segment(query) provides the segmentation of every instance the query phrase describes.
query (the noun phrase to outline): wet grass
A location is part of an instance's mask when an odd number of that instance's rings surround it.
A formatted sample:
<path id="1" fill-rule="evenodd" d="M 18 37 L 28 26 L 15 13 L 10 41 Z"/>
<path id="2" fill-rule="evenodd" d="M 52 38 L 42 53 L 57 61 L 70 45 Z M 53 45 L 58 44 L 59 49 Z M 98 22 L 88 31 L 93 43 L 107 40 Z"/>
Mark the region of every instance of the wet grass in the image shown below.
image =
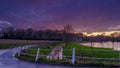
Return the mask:
<path id="1" fill-rule="evenodd" d="M 87 46 L 85 46 L 81 44 L 76 42 L 73 42 L 71 43 L 67 46 L 63 46 L 64 49 L 71 49 L 71 50 L 65 50 L 63 51 L 63 55 L 68 56 L 72 56 L 72 49 L 73 48 L 77 49 L 75 50 L 75 54 L 76 56 L 87 57 L 101 58 L 119 58 L 119 52 L 118 51 L 114 51 L 110 48 L 102 48 L 92 47 L 94 48 Z"/>
<path id="2" fill-rule="evenodd" d="M 85 46 L 80 43 L 75 42 L 71 42 L 68 46 L 63 46 L 63 55 L 66 56 L 72 56 L 72 48 L 75 48 L 75 56 L 85 57 L 100 58 L 119 58 L 119 53 L 118 51 L 114 51 L 110 48 L 102 48 L 92 47 L 94 48 L 87 46 Z M 100 60 L 84 59 L 80 59 L 76 58 L 75 65 L 76 66 L 119 66 L 119 60 Z M 72 65 L 71 62 L 71 58 L 65 58 L 62 60 L 57 61 L 59 60 L 50 60 L 46 59 L 46 56 L 43 57 L 39 57 L 38 63 L 48 63 L 57 64 L 68 65 Z M 52 49 L 50 50 L 40 50 L 40 55 L 46 55 L 50 54 L 50 53 L 52 50 L 56 45 L 57 44 L 53 44 L 51 45 L 46 45 L 38 47 L 38 48 L 42 49 Z M 31 62 L 35 62 L 34 59 L 35 61 L 35 57 L 25 56 L 27 55 L 22 55 L 18 57 L 17 58 L 27 61 Z M 37 49 L 37 48 L 36 48 L 32 50 L 28 50 L 29 55 L 30 54 L 32 54 L 36 55 Z M 69 50 L 64 50 L 67 49 Z"/>
<path id="3" fill-rule="evenodd" d="M 85 46 L 81 44 L 76 42 L 73 42 L 71 43 L 67 46 L 63 46 L 63 55 L 66 56 L 72 56 L 72 49 L 75 48 L 76 49 L 75 52 L 75 56 L 86 57 L 101 58 L 119 58 L 119 52 L 118 51 L 114 51 L 110 48 L 100 48 L 94 47 L 92 48 L 88 46 Z M 57 44 L 51 44 L 47 45 L 39 46 L 38 48 L 40 48 L 40 55 L 46 55 L 50 54 L 50 53 L 52 50 Z M 37 52 L 37 48 L 28 50 L 27 49 L 27 53 L 32 54 L 34 54 L 34 56 Z"/>
<path id="4" fill-rule="evenodd" d="M 27 51 L 25 51 L 25 52 L 27 52 L 28 54 L 33 54 L 33 55 L 36 55 L 37 51 L 38 48 L 40 48 L 40 55 L 46 55 L 46 56 L 49 55 L 51 53 L 52 49 L 60 43 L 48 44 L 48 45 L 43 45 L 33 49 L 27 50 Z M 24 52 L 24 51 L 23 52 Z"/>

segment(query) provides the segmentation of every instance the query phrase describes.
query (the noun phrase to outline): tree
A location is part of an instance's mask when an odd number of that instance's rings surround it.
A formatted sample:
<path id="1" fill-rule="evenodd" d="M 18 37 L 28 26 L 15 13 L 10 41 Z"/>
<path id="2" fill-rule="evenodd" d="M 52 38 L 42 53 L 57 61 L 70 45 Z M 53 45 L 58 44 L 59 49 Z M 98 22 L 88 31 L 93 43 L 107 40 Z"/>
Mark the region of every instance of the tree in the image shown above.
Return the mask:
<path id="1" fill-rule="evenodd" d="M 15 33 L 14 38 L 17 39 L 24 39 L 24 31 L 25 33 L 24 29 L 15 29 L 17 30 L 13 33 Z"/>
<path id="2" fill-rule="evenodd" d="M 14 27 L 10 27 L 6 28 L 3 30 L 4 38 L 7 39 L 13 39 L 14 37 Z"/>
<path id="3" fill-rule="evenodd" d="M 24 38 L 27 39 L 33 39 L 34 37 L 34 29 L 30 28 L 27 28 L 29 29 L 25 30 L 24 34 Z"/>
<path id="4" fill-rule="evenodd" d="M 65 45 L 67 45 L 72 41 L 73 35 L 73 29 L 71 25 L 69 24 L 68 24 L 64 26 L 65 38 Z"/>

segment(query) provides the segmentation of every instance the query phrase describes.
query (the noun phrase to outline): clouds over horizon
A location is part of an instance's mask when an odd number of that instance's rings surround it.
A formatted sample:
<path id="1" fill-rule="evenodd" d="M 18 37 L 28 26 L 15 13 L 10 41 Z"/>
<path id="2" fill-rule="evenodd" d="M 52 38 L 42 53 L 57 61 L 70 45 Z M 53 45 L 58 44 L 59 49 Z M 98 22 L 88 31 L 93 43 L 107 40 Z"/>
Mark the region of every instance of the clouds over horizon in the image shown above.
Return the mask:
<path id="1" fill-rule="evenodd" d="M 120 25 L 115 25 L 117 26 L 113 26 L 109 28 L 107 29 L 109 30 L 120 30 Z"/>
<path id="2" fill-rule="evenodd" d="M 10 22 L 6 21 L 0 20 L 0 29 L 7 28 L 7 27 L 11 27 L 12 25 Z"/>

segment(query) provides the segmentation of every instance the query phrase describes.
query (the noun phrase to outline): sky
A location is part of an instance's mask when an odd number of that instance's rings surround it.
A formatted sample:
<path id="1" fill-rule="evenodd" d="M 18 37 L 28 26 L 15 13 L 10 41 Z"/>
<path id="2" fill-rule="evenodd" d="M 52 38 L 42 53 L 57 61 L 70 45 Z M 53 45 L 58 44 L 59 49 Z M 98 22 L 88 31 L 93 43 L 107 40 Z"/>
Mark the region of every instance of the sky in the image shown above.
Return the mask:
<path id="1" fill-rule="evenodd" d="M 43 29 L 63 29 L 63 26 L 68 25 L 66 24 L 71 24 L 73 28 L 76 32 L 91 32 L 98 31 L 96 32 L 103 31 L 107 31 L 120 30 L 120 0 L 0 0 L 0 28 L 9 27 L 7 26 L 12 26 L 16 28 L 26 28 Z"/>

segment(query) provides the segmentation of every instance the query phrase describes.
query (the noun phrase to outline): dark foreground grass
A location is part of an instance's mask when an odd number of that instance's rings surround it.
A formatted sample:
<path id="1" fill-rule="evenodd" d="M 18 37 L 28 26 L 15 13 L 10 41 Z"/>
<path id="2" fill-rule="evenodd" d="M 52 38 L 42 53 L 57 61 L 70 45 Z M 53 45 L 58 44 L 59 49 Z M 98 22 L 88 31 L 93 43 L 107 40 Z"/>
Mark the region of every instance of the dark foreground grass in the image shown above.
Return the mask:
<path id="1" fill-rule="evenodd" d="M 20 59 L 21 60 L 30 62 L 34 63 L 43 63 L 54 64 L 59 65 L 70 66 L 87 66 L 85 67 L 91 66 L 104 67 L 119 67 L 120 65 L 119 64 L 114 62 L 114 63 L 109 61 L 107 62 L 91 61 L 92 60 L 83 60 L 79 62 L 75 62 L 75 64 L 74 65 L 72 64 L 70 59 L 67 59 L 65 58 L 61 60 L 49 60 L 44 57 L 39 57 L 38 61 L 36 62 L 35 61 L 35 57 L 32 56 L 22 55 L 18 57 L 16 54 L 16 58 Z"/>

